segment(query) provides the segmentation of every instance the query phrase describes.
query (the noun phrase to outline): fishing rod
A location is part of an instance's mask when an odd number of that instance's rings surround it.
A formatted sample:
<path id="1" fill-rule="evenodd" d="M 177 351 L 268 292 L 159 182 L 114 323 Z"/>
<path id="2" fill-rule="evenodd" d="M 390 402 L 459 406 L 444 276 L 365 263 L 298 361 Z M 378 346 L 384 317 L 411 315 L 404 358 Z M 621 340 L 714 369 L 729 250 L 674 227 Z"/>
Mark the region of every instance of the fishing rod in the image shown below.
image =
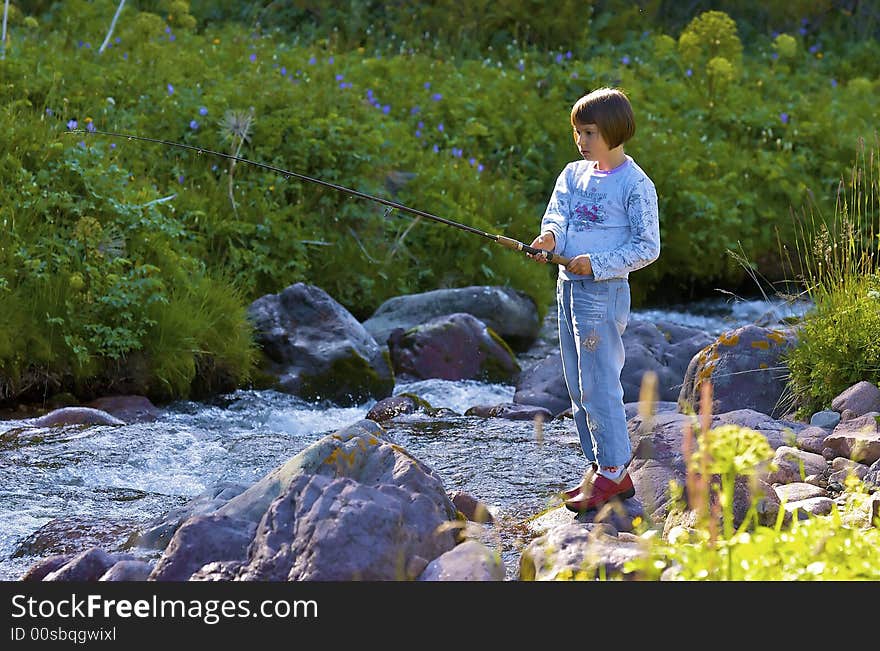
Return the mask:
<path id="1" fill-rule="evenodd" d="M 542 257 L 548 262 L 565 266 L 570 262 L 569 258 L 527 245 L 514 239 L 501 235 L 489 233 L 464 224 L 443 218 L 424 211 L 313 177 L 245 158 L 183 143 L 127 134 L 97 130 L 73 130 L 66 133 L 90 135 L 99 135 L 153 143 L 195 151 L 199 154 L 208 154 L 239 162 L 250 164 L 279 174 L 287 178 L 291 177 L 326 187 L 415 215 L 454 227 L 489 239 L 507 248 Z"/>

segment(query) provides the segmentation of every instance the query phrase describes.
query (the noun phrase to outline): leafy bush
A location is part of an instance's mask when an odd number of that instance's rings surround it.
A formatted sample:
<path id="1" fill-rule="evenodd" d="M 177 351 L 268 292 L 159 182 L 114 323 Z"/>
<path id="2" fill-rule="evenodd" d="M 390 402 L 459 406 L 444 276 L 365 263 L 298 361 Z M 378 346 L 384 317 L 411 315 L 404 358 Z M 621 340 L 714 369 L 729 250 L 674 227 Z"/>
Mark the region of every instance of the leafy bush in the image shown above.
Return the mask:
<path id="1" fill-rule="evenodd" d="M 633 99 L 639 130 L 627 149 L 655 181 L 661 202 L 661 259 L 633 276 L 634 302 L 683 298 L 704 288 L 745 282 L 746 275 L 726 251 L 740 249 L 774 273 L 776 233 L 791 234 L 787 213 L 812 195 L 819 210 L 834 204 L 835 167 L 849 162 L 849 143 L 872 130 L 875 119 L 874 84 L 880 70 L 876 41 L 820 41 L 820 32 L 789 30 L 799 45 L 792 57 L 773 59 L 775 36 L 716 12 L 683 21 L 681 35 L 648 32 L 639 11 L 611 15 L 619 2 L 566 3 L 551 10 L 532 2 L 468 5 L 467 16 L 491 17 L 496 32 L 454 31 L 437 3 L 427 14 L 409 3 L 366 3 L 349 15 L 355 3 L 272 3 L 265 7 L 165 0 L 125 5 L 106 50 L 99 52 L 118 4 L 115 0 L 34 3 L 30 25 L 15 24 L 2 70 L 0 109 L 10 125 L 9 148 L 0 153 L 0 178 L 13 195 L 0 208 L 0 218 L 16 226 L 0 235 L 0 288 L 22 305 L 40 305 L 32 349 L 53 352 L 58 377 L 93 370 L 143 348 L 157 324 L 151 307 L 185 295 L 184 285 L 231 282 L 244 304 L 299 280 L 321 286 L 361 319 L 392 295 L 479 283 L 509 285 L 532 294 L 542 312 L 552 296 L 552 271 L 476 236 L 271 171 L 181 149 L 68 132 L 69 125 L 155 137 L 257 161 L 379 196 L 484 230 L 531 242 L 557 173 L 576 156 L 567 113 L 575 99 L 598 85 L 621 85 Z M 577 43 L 560 41 L 535 26 L 571 22 L 577 14 Z M 662 19 L 674 26 L 680 17 L 671 9 Z M 525 28 L 518 18 L 532 12 L 536 19 Z"/>
<path id="2" fill-rule="evenodd" d="M 800 328 L 797 346 L 786 355 L 786 362 L 790 370 L 789 389 L 792 402 L 804 416 L 829 407 L 833 398 L 852 385 L 864 380 L 880 384 L 880 344 L 876 336 L 880 329 L 880 276 L 878 272 L 877 239 L 880 220 L 880 149 L 876 140 L 873 150 L 866 150 L 864 142 L 848 179 L 841 181 L 837 204 L 833 215 L 829 220 L 812 211 L 803 221 L 795 259 L 790 266 L 800 277 L 815 307 L 805 318 Z"/>

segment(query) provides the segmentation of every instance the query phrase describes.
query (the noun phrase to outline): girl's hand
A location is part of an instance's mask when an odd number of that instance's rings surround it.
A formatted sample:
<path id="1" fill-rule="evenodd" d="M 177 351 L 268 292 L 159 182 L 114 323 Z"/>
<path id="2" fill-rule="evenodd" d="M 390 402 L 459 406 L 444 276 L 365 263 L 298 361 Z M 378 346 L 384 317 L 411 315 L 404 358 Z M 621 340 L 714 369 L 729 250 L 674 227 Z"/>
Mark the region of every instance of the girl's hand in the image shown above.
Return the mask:
<path id="1" fill-rule="evenodd" d="M 552 251 L 555 247 L 556 244 L 554 235 L 550 232 L 546 232 L 535 238 L 531 244 L 531 247 L 547 251 Z M 526 255 L 530 258 L 538 262 L 543 263 L 547 262 L 546 258 L 538 255 L 527 253 Z"/>
<path id="2" fill-rule="evenodd" d="M 590 258 L 588 254 L 583 254 L 572 258 L 566 268 L 566 270 L 572 273 L 580 275 L 590 275 L 593 273 Z"/>

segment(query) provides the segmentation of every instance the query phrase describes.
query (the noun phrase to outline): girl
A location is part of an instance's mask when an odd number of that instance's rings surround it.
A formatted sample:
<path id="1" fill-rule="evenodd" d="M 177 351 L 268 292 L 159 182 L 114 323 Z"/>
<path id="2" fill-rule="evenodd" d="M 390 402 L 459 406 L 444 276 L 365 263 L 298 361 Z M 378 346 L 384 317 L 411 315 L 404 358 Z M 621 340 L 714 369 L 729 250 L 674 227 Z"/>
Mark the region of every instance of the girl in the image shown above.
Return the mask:
<path id="1" fill-rule="evenodd" d="M 629 100 L 620 89 L 600 88 L 577 100 L 570 112 L 574 141 L 584 159 L 569 163 L 560 173 L 541 222 L 541 234 L 532 241 L 532 246 L 571 258 L 567 266 L 559 268 L 557 287 L 559 335 L 564 376 L 572 402 L 573 416 L 582 448 L 590 466 L 581 484 L 562 493 L 567 507 L 574 512 L 591 511 L 611 500 L 631 498 L 636 492 L 626 468 L 631 456 L 620 375 L 625 360 L 622 336 L 628 321 L 630 306 L 629 273 L 656 261 L 660 248 L 658 204 L 654 183 L 624 150 L 624 144 L 635 134 L 635 120 Z M 541 263 L 547 262 L 541 256 L 529 256 Z"/>

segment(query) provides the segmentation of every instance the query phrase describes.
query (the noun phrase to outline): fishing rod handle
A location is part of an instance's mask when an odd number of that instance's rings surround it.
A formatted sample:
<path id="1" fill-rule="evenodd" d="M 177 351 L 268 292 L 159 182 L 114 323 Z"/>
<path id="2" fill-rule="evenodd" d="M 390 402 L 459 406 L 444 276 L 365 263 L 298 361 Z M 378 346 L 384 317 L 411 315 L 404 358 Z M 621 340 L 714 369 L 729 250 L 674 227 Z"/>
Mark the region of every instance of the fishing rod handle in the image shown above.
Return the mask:
<path id="1" fill-rule="evenodd" d="M 569 265 L 570 258 L 558 255 L 546 250 L 540 249 L 526 245 L 514 239 L 499 235 L 495 238 L 498 243 L 508 248 L 521 251 L 534 255 L 538 255 L 545 258 L 547 262 L 564 266 Z"/>

